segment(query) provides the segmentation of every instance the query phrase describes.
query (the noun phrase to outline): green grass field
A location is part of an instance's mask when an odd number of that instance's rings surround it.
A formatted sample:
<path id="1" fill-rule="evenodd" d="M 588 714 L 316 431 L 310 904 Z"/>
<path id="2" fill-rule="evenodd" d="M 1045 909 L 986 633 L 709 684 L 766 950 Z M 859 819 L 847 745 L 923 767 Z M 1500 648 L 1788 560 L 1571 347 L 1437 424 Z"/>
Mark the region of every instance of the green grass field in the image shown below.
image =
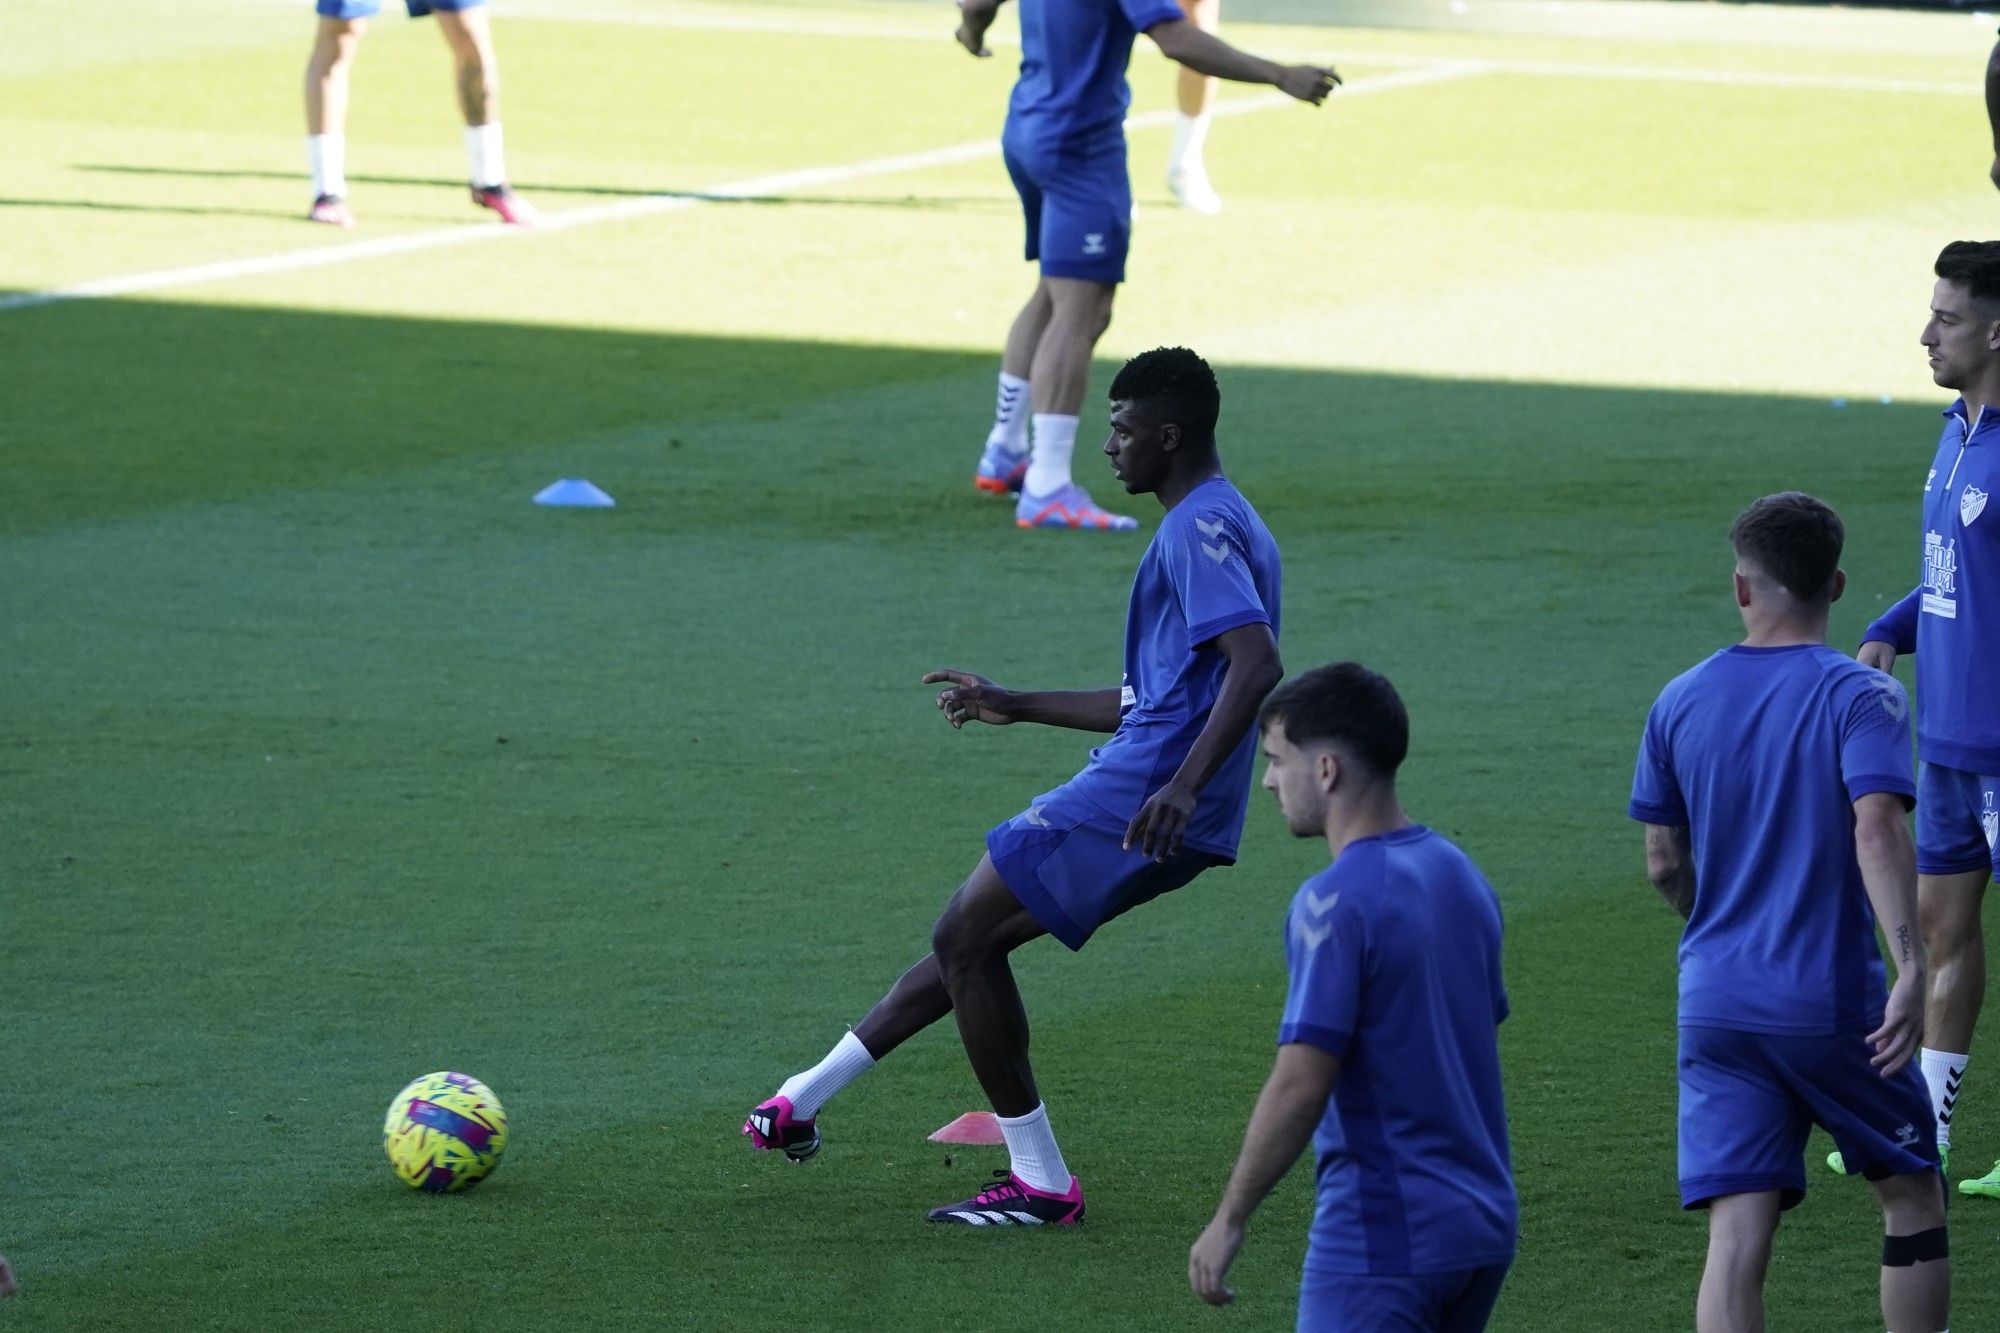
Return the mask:
<path id="1" fill-rule="evenodd" d="M 495 235 L 466 203 L 443 46 L 423 25 L 385 18 L 363 48 L 350 137 L 357 233 L 307 228 L 296 89 L 311 26 L 304 3 L 9 0 L 0 10 L 0 1245 L 22 1274 L 0 1329 L 579 1328 L 1288 1328 L 1311 1194 L 1299 1170 L 1259 1215 L 1227 1312 L 1197 1306 L 1183 1276 L 1265 1069 L 1282 994 L 1281 911 L 1322 855 L 1255 802 L 1241 865 L 1110 928 L 1079 958 L 1043 943 L 1019 959 L 1045 1095 L 1092 1212 L 1074 1234 L 996 1235 L 924 1226 L 922 1209 L 965 1194 L 1001 1157 L 924 1141 L 980 1096 L 949 1030 L 926 1034 L 828 1108 L 826 1153 L 800 1170 L 747 1151 L 742 1112 L 833 1041 L 915 955 L 987 828 L 1078 767 L 1086 742 L 1062 732 L 950 732 L 917 678 L 949 664 L 1025 685 L 1094 686 L 1117 679 L 1126 586 L 1144 538 L 1022 534 L 966 484 L 990 406 L 998 339 L 1031 280 L 995 140 L 1012 62 L 967 60 L 937 5 L 612 0 L 498 10 L 513 177 L 563 227 Z M 1227 462 L 1285 547 L 1287 663 L 1359 657 L 1397 681 L 1415 718 L 1406 803 L 1472 851 L 1504 895 L 1514 1016 L 1502 1032 L 1525 1234 L 1494 1328 L 1534 1332 L 1686 1328 L 1705 1229 L 1675 1206 L 1672 917 L 1648 888 L 1624 802 L 1642 716 L 1662 682 L 1733 635 L 1725 528 L 1751 497 L 1802 486 L 1839 506 L 1851 528 L 1840 644 L 1913 579 L 1918 491 L 1942 404 L 1915 345 L 1940 244 L 1994 230 L 1978 79 L 1991 32 L 1960 17 L 1632 4 L 1481 9 L 1502 32 L 1295 26 L 1304 5 L 1231 0 L 1234 37 L 1265 54 L 1336 58 L 1350 85 L 1319 113 L 1230 90 L 1208 154 L 1228 209 L 1212 221 L 1174 211 L 1160 184 L 1168 130 L 1135 129 L 1136 249 L 1093 393 L 1130 352 L 1181 341 L 1218 364 Z M 410 1077 L 449 1066 L 488 1080 L 514 1116 L 509 1160 L 473 1195 L 424 1198 L 395 1183 L 378 1148 L 381 1110 Z M 1822 1176 L 1781 1231 L 1769 1286 L 1773 1329 L 1876 1330 L 1874 1208 L 1860 1186 Z M 1953 1210 L 1956 1329 L 2000 1328 L 2000 1207 L 1974 1199 Z M 1962 1168 L 1999 1154 L 2000 1062 L 1984 1039 L 1955 1132 Z M 546 512 L 527 498 L 556 476 L 588 476 L 619 498 L 611 513 Z M 1169 106 L 1170 70 L 1141 42 L 1135 112 Z M 963 146 L 959 159 L 900 169 L 886 158 Z"/>

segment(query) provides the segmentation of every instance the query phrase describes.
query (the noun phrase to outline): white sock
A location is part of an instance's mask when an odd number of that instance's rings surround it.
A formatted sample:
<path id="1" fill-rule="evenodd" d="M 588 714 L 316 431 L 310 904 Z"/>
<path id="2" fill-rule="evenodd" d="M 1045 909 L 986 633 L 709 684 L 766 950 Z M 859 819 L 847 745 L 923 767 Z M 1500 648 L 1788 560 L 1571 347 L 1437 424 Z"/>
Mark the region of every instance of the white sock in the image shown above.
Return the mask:
<path id="1" fill-rule="evenodd" d="M 1071 464 L 1079 418 L 1074 415 L 1046 414 L 1037 413 L 1032 416 L 1033 439 L 1029 470 L 1025 479 L 1024 494 L 1042 497 L 1048 496 L 1070 485 L 1072 481 Z"/>
<path id="2" fill-rule="evenodd" d="M 465 127 L 465 136 L 471 183 L 476 188 L 496 187 L 506 182 L 502 127 L 500 122 L 494 121 L 483 125 Z"/>
<path id="3" fill-rule="evenodd" d="M 875 1061 L 858 1037 L 849 1030 L 819 1064 L 788 1079 L 778 1090 L 778 1095 L 786 1097 L 792 1102 L 794 1116 L 799 1119 L 813 1119 L 825 1102 L 873 1066 Z"/>
<path id="4" fill-rule="evenodd" d="M 1937 1143 L 1942 1146 L 1950 1146 L 1950 1128 L 1964 1072 L 1970 1055 L 1944 1052 L 1923 1048 L 1920 1057 L 1920 1067 L 1929 1090 L 1937 1125 Z"/>
<path id="5" fill-rule="evenodd" d="M 1026 1183 L 1036 1189 L 1058 1194 L 1066 1194 L 1070 1188 L 1071 1178 L 1048 1121 L 1045 1104 L 1038 1104 L 1034 1111 L 1025 1116 L 1013 1119 L 996 1116 L 1009 1152 L 1011 1170 Z"/>
<path id="6" fill-rule="evenodd" d="M 1177 112 L 1174 137 L 1169 160 L 1169 174 L 1177 173 L 1185 167 L 1191 167 L 1198 171 L 1203 170 L 1203 154 L 1206 138 L 1212 119 L 1211 112 L 1192 116 Z"/>
<path id="7" fill-rule="evenodd" d="M 315 196 L 324 195 L 346 196 L 347 188 L 344 172 L 345 154 L 345 140 L 342 134 L 307 135 L 306 142 L 310 169 Z"/>
<path id="8" fill-rule="evenodd" d="M 1000 446 L 1018 454 L 1028 449 L 1029 395 L 1029 381 L 1002 370 L 999 375 L 994 423 L 987 439 L 988 446 Z"/>

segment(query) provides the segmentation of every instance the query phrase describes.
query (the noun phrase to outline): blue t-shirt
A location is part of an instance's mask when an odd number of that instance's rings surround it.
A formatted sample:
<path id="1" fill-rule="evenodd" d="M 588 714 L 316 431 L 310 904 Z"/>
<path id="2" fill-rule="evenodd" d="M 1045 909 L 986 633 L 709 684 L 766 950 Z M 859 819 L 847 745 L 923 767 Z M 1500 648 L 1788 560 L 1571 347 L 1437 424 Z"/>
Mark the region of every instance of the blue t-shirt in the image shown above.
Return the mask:
<path id="1" fill-rule="evenodd" d="M 1021 0 L 1019 16 L 1023 53 L 1019 77 L 1012 94 L 1005 136 L 1009 143 L 1031 154 L 1092 149 L 1109 141 L 1122 141 L 1123 123 L 1131 97 L 1125 74 L 1136 35 L 1158 24 L 1184 17 L 1177 0 Z"/>
<path id="2" fill-rule="evenodd" d="M 1962 398 L 1949 410 L 1922 499 L 1924 535 L 1922 583 L 1870 626 L 1863 639 L 1893 643 L 1898 652 L 1916 654 L 1919 756 L 1928 762 L 1979 774 L 2000 774 L 2000 689 L 1993 680 L 1992 664 L 2000 661 L 2000 499 L 1992 499 L 2000 489 L 2000 413 L 1983 413 L 1976 425 L 1967 421 Z"/>
<path id="3" fill-rule="evenodd" d="M 1280 560 L 1277 545 L 1252 506 L 1224 477 L 1202 482 L 1166 514 L 1136 572 L 1128 609 L 1119 729 L 1092 753 L 1090 765 L 1063 790 L 1085 799 L 1116 820 L 1129 822 L 1150 796 L 1173 777 L 1207 723 L 1229 663 L 1213 641 L 1227 630 L 1263 622 L 1276 639 L 1279 630 Z M 1241 836 L 1255 756 L 1256 730 L 1253 723 L 1198 797 L 1184 840 L 1189 847 L 1233 859 Z"/>
<path id="4" fill-rule="evenodd" d="M 1509 1011 L 1501 973 L 1502 921 L 1496 894 L 1468 857 L 1448 839 L 1419 824 L 1349 844 L 1332 865 L 1304 883 L 1289 909 L 1286 934 L 1289 987 L 1278 1044 L 1307 1043 L 1342 1062 L 1316 1135 L 1317 1199 L 1305 1267 L 1325 1273 L 1404 1277 L 1511 1262 L 1518 1228 L 1496 1028 Z"/>
<path id="5" fill-rule="evenodd" d="M 1870 1031 L 1879 1025 L 1886 1003 L 1885 972 L 1855 848 L 1853 803 L 1869 793 L 1890 792 L 1913 804 L 1908 705 L 1900 683 L 1823 645 L 1758 648 L 1737 645 L 1719 652 L 1669 683 L 1650 711 L 1637 763 L 1629 812 L 1636 821 L 1690 829 L 1696 898 L 1679 947 L 1679 1023 L 1782 1035 L 1829 1035 Z"/>

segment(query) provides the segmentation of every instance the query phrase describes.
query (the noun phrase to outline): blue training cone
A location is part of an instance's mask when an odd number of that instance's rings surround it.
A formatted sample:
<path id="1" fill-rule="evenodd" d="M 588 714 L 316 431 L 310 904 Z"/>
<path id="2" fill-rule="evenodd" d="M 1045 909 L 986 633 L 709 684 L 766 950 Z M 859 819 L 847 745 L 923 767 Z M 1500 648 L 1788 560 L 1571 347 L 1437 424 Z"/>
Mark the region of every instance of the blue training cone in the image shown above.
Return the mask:
<path id="1" fill-rule="evenodd" d="M 601 508 L 615 507 L 615 500 L 610 495 L 589 481 L 582 479 L 561 479 L 546 487 L 534 496 L 534 504 L 549 506 Z"/>

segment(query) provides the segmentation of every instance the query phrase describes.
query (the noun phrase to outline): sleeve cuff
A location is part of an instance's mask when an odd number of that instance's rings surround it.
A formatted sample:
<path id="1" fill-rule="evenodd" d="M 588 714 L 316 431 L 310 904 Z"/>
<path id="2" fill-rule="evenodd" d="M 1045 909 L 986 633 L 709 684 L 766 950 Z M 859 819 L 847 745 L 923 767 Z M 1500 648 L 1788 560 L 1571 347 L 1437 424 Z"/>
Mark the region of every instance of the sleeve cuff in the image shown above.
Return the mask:
<path id="1" fill-rule="evenodd" d="M 1337 1059 L 1344 1059 L 1346 1050 L 1352 1039 L 1352 1032 L 1317 1025 L 1302 1023 L 1287 1023 L 1280 1027 L 1277 1045 L 1303 1044 L 1310 1045 L 1325 1052 Z"/>
<path id="2" fill-rule="evenodd" d="M 1189 627 L 1189 642 L 1197 647 L 1206 645 L 1230 630 L 1252 624 L 1270 624 L 1270 618 L 1267 612 L 1261 608 L 1247 608 L 1239 612 L 1211 619 Z"/>
<path id="3" fill-rule="evenodd" d="M 1915 806 L 1915 789 L 1911 780 L 1893 775 L 1861 775 L 1848 780 L 1846 785 L 1850 801 L 1859 801 L 1863 796 L 1879 793 L 1889 793 L 1898 796 L 1902 801 L 1907 811 Z"/>
<path id="4" fill-rule="evenodd" d="M 1690 823 L 1684 808 L 1659 805 L 1635 799 L 1629 803 L 1628 814 L 1634 821 L 1666 827 L 1686 827 Z"/>

